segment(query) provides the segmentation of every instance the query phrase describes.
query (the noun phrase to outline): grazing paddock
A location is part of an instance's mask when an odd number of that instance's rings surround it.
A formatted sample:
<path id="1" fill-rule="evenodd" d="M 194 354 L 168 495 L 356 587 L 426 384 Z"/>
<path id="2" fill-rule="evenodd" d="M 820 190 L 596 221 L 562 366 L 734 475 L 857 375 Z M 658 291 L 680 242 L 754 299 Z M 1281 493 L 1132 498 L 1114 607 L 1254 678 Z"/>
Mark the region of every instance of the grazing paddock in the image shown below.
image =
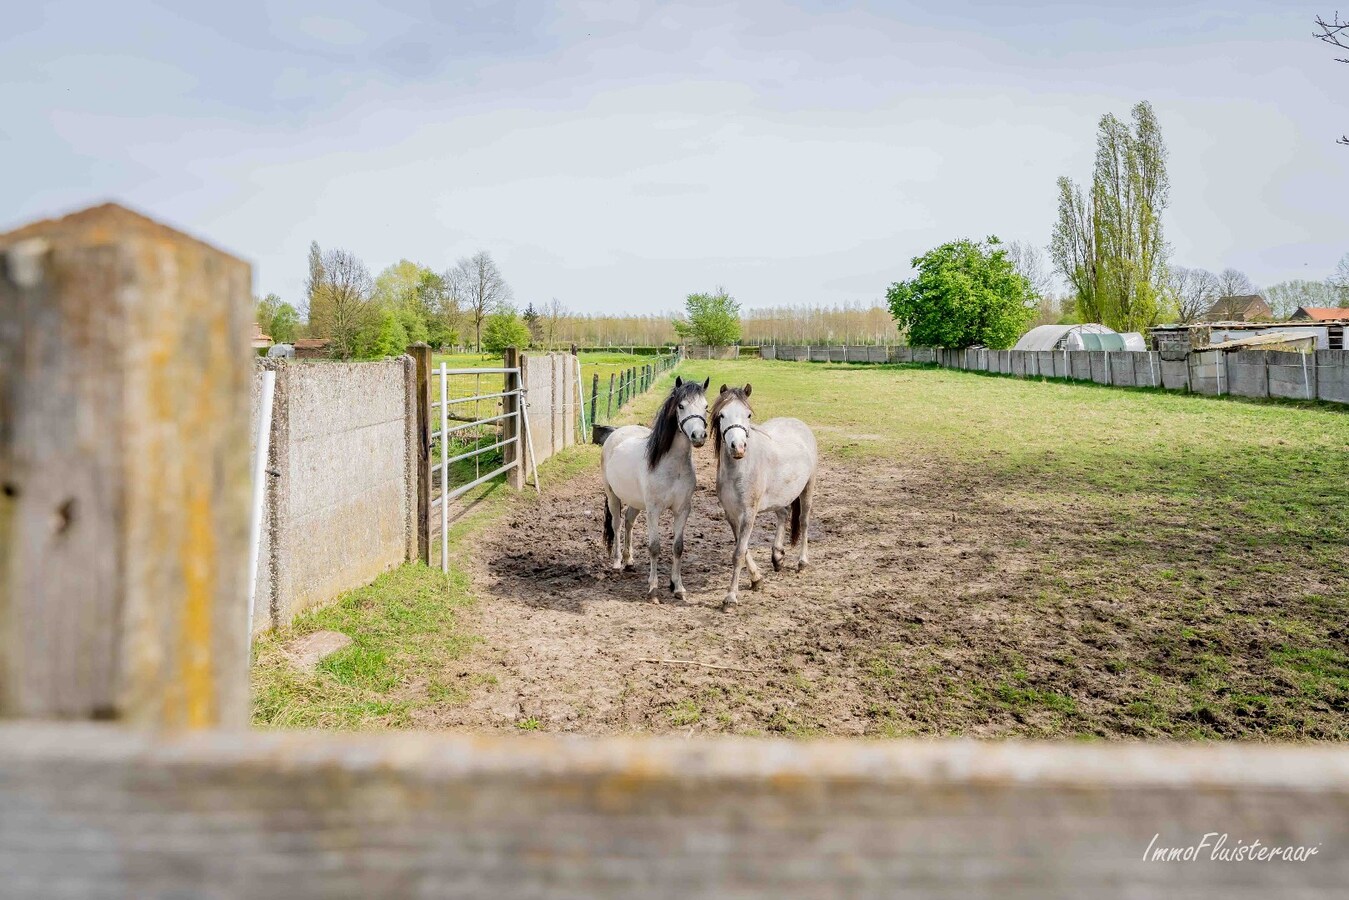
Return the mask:
<path id="1" fill-rule="evenodd" d="M 696 453 L 700 482 L 683 557 L 688 603 L 646 603 L 646 547 L 638 542 L 635 572 L 615 574 L 604 567 L 598 448 L 578 448 L 562 457 L 543 497 L 507 497 L 477 522 L 465 565 L 476 600 L 460 609 L 455 653 L 433 677 L 389 668 L 387 696 L 410 704 L 395 723 L 429 727 L 494 726 L 599 733 L 628 731 L 820 734 L 1317 739 L 1349 739 L 1349 417 L 1339 411 L 983 376 L 929 368 L 686 361 L 684 376 L 754 385 L 755 420 L 793 414 L 814 426 L 821 450 L 821 474 L 810 533 L 812 569 L 774 574 L 766 562 L 771 530 L 762 520 L 753 545 L 768 574 L 762 592 L 741 591 L 741 606 L 727 614 L 717 609 L 729 579 L 730 534 L 711 490 L 715 465 L 711 444 Z M 664 395 L 660 387 L 639 401 L 635 415 L 647 418 Z M 463 686 L 432 699 L 429 683 Z M 392 724 L 370 715 L 356 725 Z M 668 572 L 668 522 L 662 571 Z"/>

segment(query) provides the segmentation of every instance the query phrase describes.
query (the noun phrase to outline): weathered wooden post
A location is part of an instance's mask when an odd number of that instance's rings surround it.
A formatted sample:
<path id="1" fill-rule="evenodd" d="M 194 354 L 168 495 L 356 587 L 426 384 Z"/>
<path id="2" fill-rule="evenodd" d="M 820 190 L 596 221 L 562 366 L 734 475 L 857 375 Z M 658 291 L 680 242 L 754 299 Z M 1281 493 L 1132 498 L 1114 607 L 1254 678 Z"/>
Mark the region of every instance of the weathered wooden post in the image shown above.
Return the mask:
<path id="1" fill-rule="evenodd" d="M 615 389 L 615 373 L 611 372 L 609 382 L 609 388 L 606 403 L 607 408 L 606 417 L 606 421 L 612 421 L 613 415 L 613 405 Z"/>
<path id="2" fill-rule="evenodd" d="M 247 551 L 249 488 L 250 383 L 255 369 L 249 341 L 253 318 L 250 266 L 206 244 L 116 205 L 104 205 L 0 235 L 0 597 L 0 717 L 110 719 L 143 725 L 198 728 L 247 724 Z"/>
<path id="3" fill-rule="evenodd" d="M 430 436 L 430 380 L 431 348 L 426 343 L 418 342 L 408 347 L 407 351 L 415 362 L 416 425 L 420 437 L 416 444 L 421 450 L 416 464 L 417 480 L 417 538 L 418 558 L 424 563 L 430 564 L 431 515 Z"/>

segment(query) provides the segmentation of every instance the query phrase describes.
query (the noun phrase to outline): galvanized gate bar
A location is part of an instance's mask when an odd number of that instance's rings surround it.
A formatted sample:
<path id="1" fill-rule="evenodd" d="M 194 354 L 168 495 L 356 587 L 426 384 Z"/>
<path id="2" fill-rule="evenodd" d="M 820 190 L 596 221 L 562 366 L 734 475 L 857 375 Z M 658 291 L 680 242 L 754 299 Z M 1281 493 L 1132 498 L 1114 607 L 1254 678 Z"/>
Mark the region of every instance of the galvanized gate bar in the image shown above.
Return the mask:
<path id="1" fill-rule="evenodd" d="M 517 468 L 524 469 L 523 454 L 486 473 L 480 474 L 469 482 L 453 489 L 449 485 L 451 464 L 511 446 L 519 448 L 526 445 L 534 473 L 535 488 L 540 489 L 527 412 L 527 392 L 521 384 L 521 369 L 508 367 L 451 369 L 443 360 L 435 371 L 439 381 L 439 397 L 429 405 L 440 410 L 440 427 L 428 435 L 428 471 L 439 471 L 440 494 L 430 500 L 428 514 L 438 506 L 440 513 L 442 571 L 448 571 L 448 547 L 449 503 L 476 487 Z M 450 455 L 448 441 L 450 436 L 462 431 L 515 418 L 517 422 L 514 435 L 487 446 L 482 446 L 454 455 Z M 464 397 L 449 396 L 450 378 L 456 376 L 470 376 L 477 378 L 484 374 L 500 374 L 514 379 L 515 387 L 498 392 L 478 393 Z M 467 421 L 450 427 L 449 407 L 468 403 L 510 397 L 518 398 L 517 409 Z M 441 457 L 438 463 L 431 464 L 438 445 Z M 525 441 L 519 440 L 522 431 Z"/>

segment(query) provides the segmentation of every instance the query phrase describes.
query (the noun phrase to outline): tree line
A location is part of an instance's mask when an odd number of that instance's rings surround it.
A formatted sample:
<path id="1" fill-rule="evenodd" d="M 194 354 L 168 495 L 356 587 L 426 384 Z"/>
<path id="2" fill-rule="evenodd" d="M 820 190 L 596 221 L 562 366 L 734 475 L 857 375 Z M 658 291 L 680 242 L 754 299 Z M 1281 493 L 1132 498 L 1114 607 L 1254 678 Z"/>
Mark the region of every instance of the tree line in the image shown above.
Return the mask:
<path id="1" fill-rule="evenodd" d="M 491 254 L 485 250 L 461 259 L 452 267 L 440 272 L 405 259 L 387 267 L 374 278 L 359 257 L 345 249 L 322 249 L 316 241 L 310 246 L 303 300 L 296 306 L 271 294 L 257 302 L 258 325 L 277 343 L 288 343 L 302 337 L 327 340 L 330 356 L 345 359 L 374 358 L 402 353 L 410 343 L 425 342 L 440 348 L 467 344 L 481 350 L 528 343 L 529 329 L 512 303 L 513 293 Z"/>
<path id="2" fill-rule="evenodd" d="M 739 303 L 723 288 L 686 297 L 684 314 L 605 315 L 572 312 L 558 297 L 516 308 L 514 294 L 491 254 L 485 251 L 460 259 L 455 266 L 440 272 L 404 258 L 373 277 L 358 257 L 344 249 L 326 249 L 311 243 L 303 301 L 293 305 L 272 293 L 257 301 L 257 322 L 275 343 L 290 343 L 300 338 L 326 339 L 331 357 L 345 359 L 375 358 L 400 353 L 410 343 L 422 341 L 439 348 L 463 348 L 498 354 L 506 346 L 532 346 L 548 350 L 571 346 L 671 346 L 685 342 L 722 345 L 744 341 L 771 343 L 876 343 L 893 341 L 898 335 L 884 306 L 860 304 L 780 306 L 742 311 Z"/>

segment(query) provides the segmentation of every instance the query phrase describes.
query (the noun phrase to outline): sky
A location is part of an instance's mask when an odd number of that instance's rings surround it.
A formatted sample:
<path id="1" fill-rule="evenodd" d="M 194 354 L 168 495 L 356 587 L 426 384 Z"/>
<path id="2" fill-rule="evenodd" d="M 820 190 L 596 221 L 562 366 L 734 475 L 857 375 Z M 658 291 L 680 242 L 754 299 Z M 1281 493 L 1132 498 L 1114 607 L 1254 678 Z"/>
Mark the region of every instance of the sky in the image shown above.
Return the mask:
<path id="1" fill-rule="evenodd" d="M 1047 246 L 1055 215 L 1057 176 L 1089 180 L 1098 117 L 1146 99 L 1154 104 L 1170 154 L 1171 203 L 1163 222 L 1177 265 L 1244 269 L 1258 284 L 1328 275 L 1349 247 L 1349 151 L 1333 141 L 1349 128 L 1349 68 L 1312 37 L 1314 15 L 1334 13 L 1330 0 L 1068 2 L 678 3 L 596 0 L 566 4 L 453 2 L 119 3 L 46 1 L 7 7 L 0 49 L 0 229 L 112 199 L 191 232 L 252 262 L 256 293 L 300 299 L 310 241 L 355 252 L 375 272 L 406 257 L 440 270 L 481 248 L 493 252 L 520 305 L 556 297 L 581 312 L 654 313 L 677 309 L 687 293 L 724 286 L 745 306 L 879 301 L 889 283 L 909 276 L 911 258 L 946 240 L 990 235 Z"/>

